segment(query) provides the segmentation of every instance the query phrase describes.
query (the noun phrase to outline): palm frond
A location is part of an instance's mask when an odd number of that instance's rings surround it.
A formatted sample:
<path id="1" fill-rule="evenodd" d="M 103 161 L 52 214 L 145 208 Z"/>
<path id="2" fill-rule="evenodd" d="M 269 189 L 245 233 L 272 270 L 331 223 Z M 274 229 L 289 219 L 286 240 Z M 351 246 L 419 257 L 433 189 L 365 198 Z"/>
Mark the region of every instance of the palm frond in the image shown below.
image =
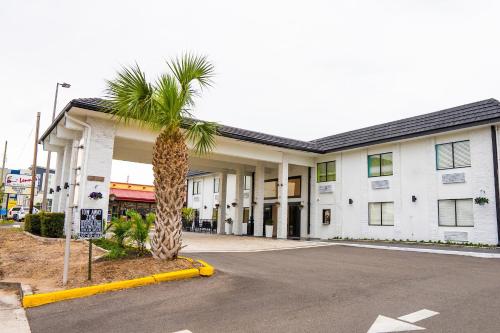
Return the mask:
<path id="1" fill-rule="evenodd" d="M 188 126 L 186 134 L 187 139 L 192 142 L 195 152 L 200 155 L 208 154 L 210 152 L 215 148 L 216 142 L 216 137 L 218 125 L 214 122 L 194 121 Z"/>
<path id="2" fill-rule="evenodd" d="M 153 98 L 154 91 L 152 86 L 147 80 L 145 74 L 141 70 L 137 64 L 134 66 L 124 67 L 119 71 L 116 79 L 106 81 L 105 100 L 105 105 L 111 114 L 115 116 L 121 121 L 127 122 L 134 119 L 146 123 L 156 123 L 156 111 L 155 102 Z"/>
<path id="3" fill-rule="evenodd" d="M 193 105 L 193 101 L 192 97 L 198 95 L 198 91 L 191 86 L 192 81 L 197 81 L 202 89 L 211 86 L 214 73 L 214 67 L 208 60 L 206 56 L 199 56 L 188 53 L 180 57 L 173 59 L 169 62 L 167 64 L 181 86 L 182 93 L 187 95 L 188 105 Z"/>

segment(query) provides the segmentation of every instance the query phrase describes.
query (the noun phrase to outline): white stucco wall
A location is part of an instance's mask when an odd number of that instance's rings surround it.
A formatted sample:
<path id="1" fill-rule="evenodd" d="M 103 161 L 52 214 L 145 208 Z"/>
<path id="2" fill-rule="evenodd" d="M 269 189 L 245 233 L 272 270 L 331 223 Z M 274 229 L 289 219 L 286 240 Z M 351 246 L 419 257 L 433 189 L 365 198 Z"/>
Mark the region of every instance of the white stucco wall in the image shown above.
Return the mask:
<path id="1" fill-rule="evenodd" d="M 322 156 L 317 162 L 337 160 L 337 178 L 336 182 L 320 183 L 316 185 L 317 204 L 314 221 L 317 231 L 311 236 L 319 238 L 345 237 L 354 238 L 441 241 L 445 241 L 445 233 L 454 232 L 466 232 L 468 242 L 497 244 L 497 233 L 491 137 L 489 127 L 413 140 L 399 143 L 389 144 Z M 485 206 L 473 205 L 474 227 L 442 227 L 438 225 L 438 199 L 450 199 L 473 198 L 481 195 L 481 190 L 491 202 Z M 470 139 L 471 167 L 445 170 L 436 170 L 435 144 L 450 142 Z M 368 202 L 394 201 L 394 226 L 369 226 L 368 221 Z M 367 155 L 385 152 L 393 152 L 393 176 L 368 178 Z M 442 174 L 465 173 L 465 182 L 456 184 L 442 184 Z M 322 209 L 332 209 L 332 221 L 330 225 L 321 225 Z M 389 189 L 372 189 L 371 182 L 381 180 L 389 180 Z M 332 184 L 333 193 L 320 194 L 318 189 L 321 185 Z M 411 196 L 417 196 L 417 201 L 412 203 Z M 350 198 L 354 201 L 352 205 L 347 202 Z"/>

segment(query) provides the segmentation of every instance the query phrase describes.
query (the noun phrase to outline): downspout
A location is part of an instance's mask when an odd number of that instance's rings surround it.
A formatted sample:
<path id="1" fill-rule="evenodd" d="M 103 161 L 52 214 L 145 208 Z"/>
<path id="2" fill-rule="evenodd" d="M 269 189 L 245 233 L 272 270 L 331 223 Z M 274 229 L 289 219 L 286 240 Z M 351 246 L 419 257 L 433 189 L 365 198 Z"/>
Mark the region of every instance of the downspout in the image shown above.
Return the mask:
<path id="1" fill-rule="evenodd" d="M 492 149 L 494 174 L 495 187 L 494 185 L 495 191 L 495 203 L 496 209 L 497 231 L 498 239 L 497 241 L 500 245 L 500 191 L 499 186 L 498 163 L 498 153 L 497 142 L 496 127 L 494 124 L 491 128 Z"/>
<path id="2" fill-rule="evenodd" d="M 81 175 L 87 175 L 87 164 L 89 152 L 89 148 L 91 137 L 91 126 L 88 124 L 82 121 L 72 117 L 67 114 L 66 113 L 66 118 L 86 128 L 87 129 L 87 133 L 83 149 L 85 149 L 84 159 L 83 157 L 82 165 L 85 169 L 81 171 Z M 80 184 L 79 184 L 81 189 L 85 190 L 86 182 L 86 177 L 81 177 L 80 180 Z M 79 199 L 80 203 L 83 203 L 83 197 L 82 195 Z M 108 212 L 103 212 L 103 216 L 107 216 Z M 73 186 L 73 191 L 75 191 L 76 187 L 76 183 L 74 187 Z"/>
<path id="3" fill-rule="evenodd" d="M 252 236 L 254 236 L 255 227 L 254 220 L 254 210 L 255 190 L 255 172 L 252 172 L 251 194 L 250 211 L 250 221 L 252 226 L 251 235 Z"/>
<path id="4" fill-rule="evenodd" d="M 309 237 L 310 237 L 311 227 L 311 214 L 310 210 L 311 206 L 310 198 L 311 194 L 311 167 L 308 167 L 308 176 L 307 195 L 307 232 Z"/>

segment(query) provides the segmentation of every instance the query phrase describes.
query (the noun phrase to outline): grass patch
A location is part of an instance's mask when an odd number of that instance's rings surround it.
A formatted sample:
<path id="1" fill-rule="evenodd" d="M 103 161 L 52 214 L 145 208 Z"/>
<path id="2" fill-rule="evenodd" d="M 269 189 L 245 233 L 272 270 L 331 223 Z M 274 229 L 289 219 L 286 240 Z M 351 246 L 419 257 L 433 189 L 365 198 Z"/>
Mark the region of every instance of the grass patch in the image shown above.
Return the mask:
<path id="1" fill-rule="evenodd" d="M 14 223 L 14 221 L 12 220 L 0 220 L 0 225 L 6 226 L 7 225 L 13 225 Z"/>

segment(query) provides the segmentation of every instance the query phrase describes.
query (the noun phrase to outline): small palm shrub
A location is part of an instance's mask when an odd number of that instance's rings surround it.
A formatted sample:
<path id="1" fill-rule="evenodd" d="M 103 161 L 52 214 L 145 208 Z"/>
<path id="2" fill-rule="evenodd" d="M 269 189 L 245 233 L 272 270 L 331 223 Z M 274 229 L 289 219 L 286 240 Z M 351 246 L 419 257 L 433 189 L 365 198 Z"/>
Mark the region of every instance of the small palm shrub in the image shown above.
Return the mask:
<path id="1" fill-rule="evenodd" d="M 131 226 L 129 235 L 131 240 L 135 243 L 138 249 L 141 253 L 145 252 L 146 248 L 146 242 L 148 238 L 150 229 L 155 219 L 155 213 L 149 213 L 144 220 L 141 215 L 137 212 L 132 210 L 127 212 L 127 216 L 130 218 Z"/>
<path id="2" fill-rule="evenodd" d="M 112 220 L 110 229 L 113 233 L 113 238 L 119 246 L 123 248 L 125 245 L 125 239 L 130 235 L 132 224 L 126 217 L 121 217 L 119 218 L 113 218 Z"/>

